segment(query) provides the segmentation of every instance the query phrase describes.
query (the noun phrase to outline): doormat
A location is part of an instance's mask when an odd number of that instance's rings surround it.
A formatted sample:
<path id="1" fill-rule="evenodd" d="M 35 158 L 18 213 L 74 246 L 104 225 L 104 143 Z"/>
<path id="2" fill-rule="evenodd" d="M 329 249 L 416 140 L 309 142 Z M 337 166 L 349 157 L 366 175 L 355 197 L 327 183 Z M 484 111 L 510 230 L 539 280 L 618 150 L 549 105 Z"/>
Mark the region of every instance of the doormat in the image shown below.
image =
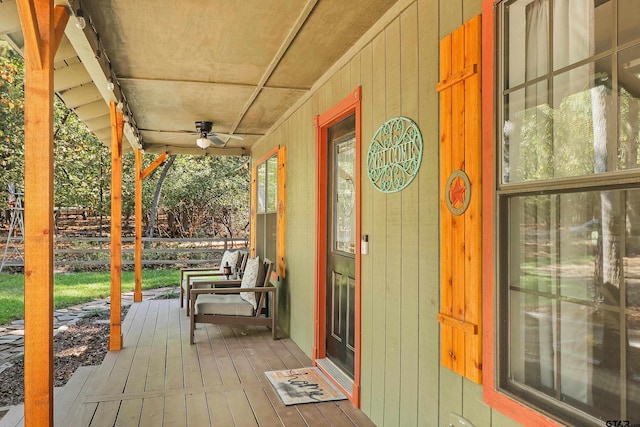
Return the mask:
<path id="1" fill-rule="evenodd" d="M 289 405 L 339 400 L 346 400 L 344 394 L 333 385 L 317 367 L 264 372 L 275 389 L 285 405 Z"/>

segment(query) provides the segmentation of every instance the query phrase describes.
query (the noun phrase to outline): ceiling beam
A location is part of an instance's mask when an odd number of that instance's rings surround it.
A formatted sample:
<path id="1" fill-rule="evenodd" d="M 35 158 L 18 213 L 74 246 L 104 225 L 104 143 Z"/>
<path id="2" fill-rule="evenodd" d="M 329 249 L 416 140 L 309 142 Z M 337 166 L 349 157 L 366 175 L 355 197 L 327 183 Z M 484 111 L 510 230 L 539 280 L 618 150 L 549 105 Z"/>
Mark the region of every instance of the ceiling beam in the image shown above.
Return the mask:
<path id="1" fill-rule="evenodd" d="M 134 83 L 139 82 L 180 83 L 184 83 L 207 84 L 212 84 L 230 86 L 249 88 L 253 88 L 256 86 L 252 84 L 239 83 L 233 82 L 224 82 L 201 80 L 168 79 L 144 78 L 130 77 L 126 77 L 118 76 L 118 80 L 121 82 L 130 82 Z"/>
<path id="2" fill-rule="evenodd" d="M 233 125 L 232 125 L 229 133 L 234 133 L 251 106 L 253 104 L 284 55 L 291 45 L 315 7 L 319 0 L 308 0 L 297 19 L 284 40 L 260 79 L 254 91 L 245 104 Z"/>
<path id="3" fill-rule="evenodd" d="M 100 62 L 96 56 L 96 50 L 100 49 L 96 40 L 90 40 L 88 34 L 91 34 L 93 30 L 88 25 L 84 29 L 74 25 L 66 25 L 65 34 L 74 48 L 83 65 L 101 96 L 107 106 L 112 102 L 118 103 L 121 99 L 117 96 L 120 89 L 117 84 L 114 90 L 110 90 L 108 86 L 111 76 L 111 70 Z M 128 133 L 125 132 L 125 137 L 132 148 L 139 148 L 139 143 L 134 139 L 130 139 L 134 132 Z"/>

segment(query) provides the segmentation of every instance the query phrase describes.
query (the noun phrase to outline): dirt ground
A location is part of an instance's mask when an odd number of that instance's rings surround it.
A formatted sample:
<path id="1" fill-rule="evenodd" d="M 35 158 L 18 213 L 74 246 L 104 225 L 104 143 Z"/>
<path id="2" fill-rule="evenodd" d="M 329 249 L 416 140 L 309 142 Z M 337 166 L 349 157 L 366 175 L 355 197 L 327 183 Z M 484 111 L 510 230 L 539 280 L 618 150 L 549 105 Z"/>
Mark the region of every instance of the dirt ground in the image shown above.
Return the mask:
<path id="1" fill-rule="evenodd" d="M 76 325 L 69 326 L 67 330 L 59 333 L 54 338 L 54 387 L 64 386 L 79 366 L 99 365 L 103 360 L 107 352 L 107 347 L 109 332 L 109 311 L 102 311 L 91 317 L 86 317 L 78 321 Z M 12 366 L 0 373 L 0 407 L 16 405 L 24 402 L 24 365 L 21 359 Z M 122 314 L 123 319 L 126 314 L 128 307 L 122 307 Z"/>

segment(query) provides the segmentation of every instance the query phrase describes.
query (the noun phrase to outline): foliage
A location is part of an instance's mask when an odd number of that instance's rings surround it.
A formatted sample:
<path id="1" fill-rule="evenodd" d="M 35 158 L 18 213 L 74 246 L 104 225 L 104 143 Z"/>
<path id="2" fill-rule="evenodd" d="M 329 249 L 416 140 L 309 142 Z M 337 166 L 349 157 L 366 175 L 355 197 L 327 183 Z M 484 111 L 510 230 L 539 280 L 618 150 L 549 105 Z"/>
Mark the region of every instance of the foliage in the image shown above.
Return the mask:
<path id="1" fill-rule="evenodd" d="M 159 208 L 166 216 L 167 222 L 158 225 L 159 235 L 204 237 L 209 236 L 231 237 L 246 234 L 249 222 L 249 176 L 244 170 L 240 172 L 236 170 L 245 160 L 239 157 L 179 156 L 170 170 L 160 200 Z M 109 148 L 103 145 L 62 101 L 56 98 L 54 104 L 54 204 L 61 207 L 82 206 L 95 214 L 108 215 L 110 211 L 110 190 L 111 170 Z M 23 189 L 24 161 L 24 72 L 23 59 L 5 42 L 0 39 L 0 195 L 8 193 L 8 182 L 15 182 L 17 189 Z M 122 211 L 125 222 L 133 217 L 135 204 L 135 155 L 131 151 L 123 156 Z M 160 173 L 154 173 L 143 182 L 143 222 L 147 223 Z M 143 168 L 147 167 L 158 155 L 144 154 L 143 159 Z"/>
<path id="2" fill-rule="evenodd" d="M 8 184 L 13 181 L 18 188 L 22 188 L 23 178 L 24 100 L 24 74 L 22 58 L 12 50 L 10 46 L 4 41 L 0 40 L 0 190 L 0 194 L 8 191 Z"/>
<path id="3" fill-rule="evenodd" d="M 166 180 L 161 204 L 172 219 L 170 226 L 175 228 L 178 234 L 185 236 L 201 237 L 202 234 L 219 237 L 238 237 L 238 234 L 246 235 L 249 213 L 249 174 L 243 170 L 237 170 L 244 162 L 244 158 L 223 156 L 212 157 L 208 156 L 184 156 L 177 158 Z"/>
<path id="4" fill-rule="evenodd" d="M 108 297 L 110 293 L 110 272 L 97 272 L 90 273 L 55 274 L 54 279 L 54 307 L 57 309 L 98 299 Z M 24 317 L 24 275 L 0 273 L 0 325 Z M 179 270 L 142 270 L 142 290 L 173 286 L 179 282 Z M 134 272 L 122 272 L 122 292 L 129 292 L 134 290 Z"/>
<path id="5" fill-rule="evenodd" d="M 54 103 L 54 198 L 56 206 L 83 206 L 90 207 L 97 212 L 106 213 L 109 207 L 103 202 L 108 199 L 110 172 L 108 151 L 76 116 L 56 97 Z M 8 192 L 8 182 L 15 182 L 17 189 L 23 189 L 24 161 L 24 69 L 23 60 L 5 41 L 0 41 L 0 193 Z"/>
<path id="6" fill-rule="evenodd" d="M 56 206 L 83 206 L 91 208 L 95 213 L 108 215 L 110 195 L 110 156 L 108 150 L 87 128 L 61 101 L 56 98 L 55 103 L 54 155 L 55 163 L 54 169 L 55 183 L 54 190 Z"/>

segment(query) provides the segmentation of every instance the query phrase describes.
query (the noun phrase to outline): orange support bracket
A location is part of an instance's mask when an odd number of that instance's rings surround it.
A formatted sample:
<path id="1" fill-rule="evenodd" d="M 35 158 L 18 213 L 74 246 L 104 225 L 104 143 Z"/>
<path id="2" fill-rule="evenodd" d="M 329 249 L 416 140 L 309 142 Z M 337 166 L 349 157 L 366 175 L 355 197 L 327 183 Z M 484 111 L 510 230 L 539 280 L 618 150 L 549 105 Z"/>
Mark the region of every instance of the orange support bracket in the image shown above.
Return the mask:
<path id="1" fill-rule="evenodd" d="M 159 166 L 169 157 L 169 154 L 165 152 L 156 158 L 145 170 L 140 173 L 140 179 L 143 180 L 145 179 Z"/>

